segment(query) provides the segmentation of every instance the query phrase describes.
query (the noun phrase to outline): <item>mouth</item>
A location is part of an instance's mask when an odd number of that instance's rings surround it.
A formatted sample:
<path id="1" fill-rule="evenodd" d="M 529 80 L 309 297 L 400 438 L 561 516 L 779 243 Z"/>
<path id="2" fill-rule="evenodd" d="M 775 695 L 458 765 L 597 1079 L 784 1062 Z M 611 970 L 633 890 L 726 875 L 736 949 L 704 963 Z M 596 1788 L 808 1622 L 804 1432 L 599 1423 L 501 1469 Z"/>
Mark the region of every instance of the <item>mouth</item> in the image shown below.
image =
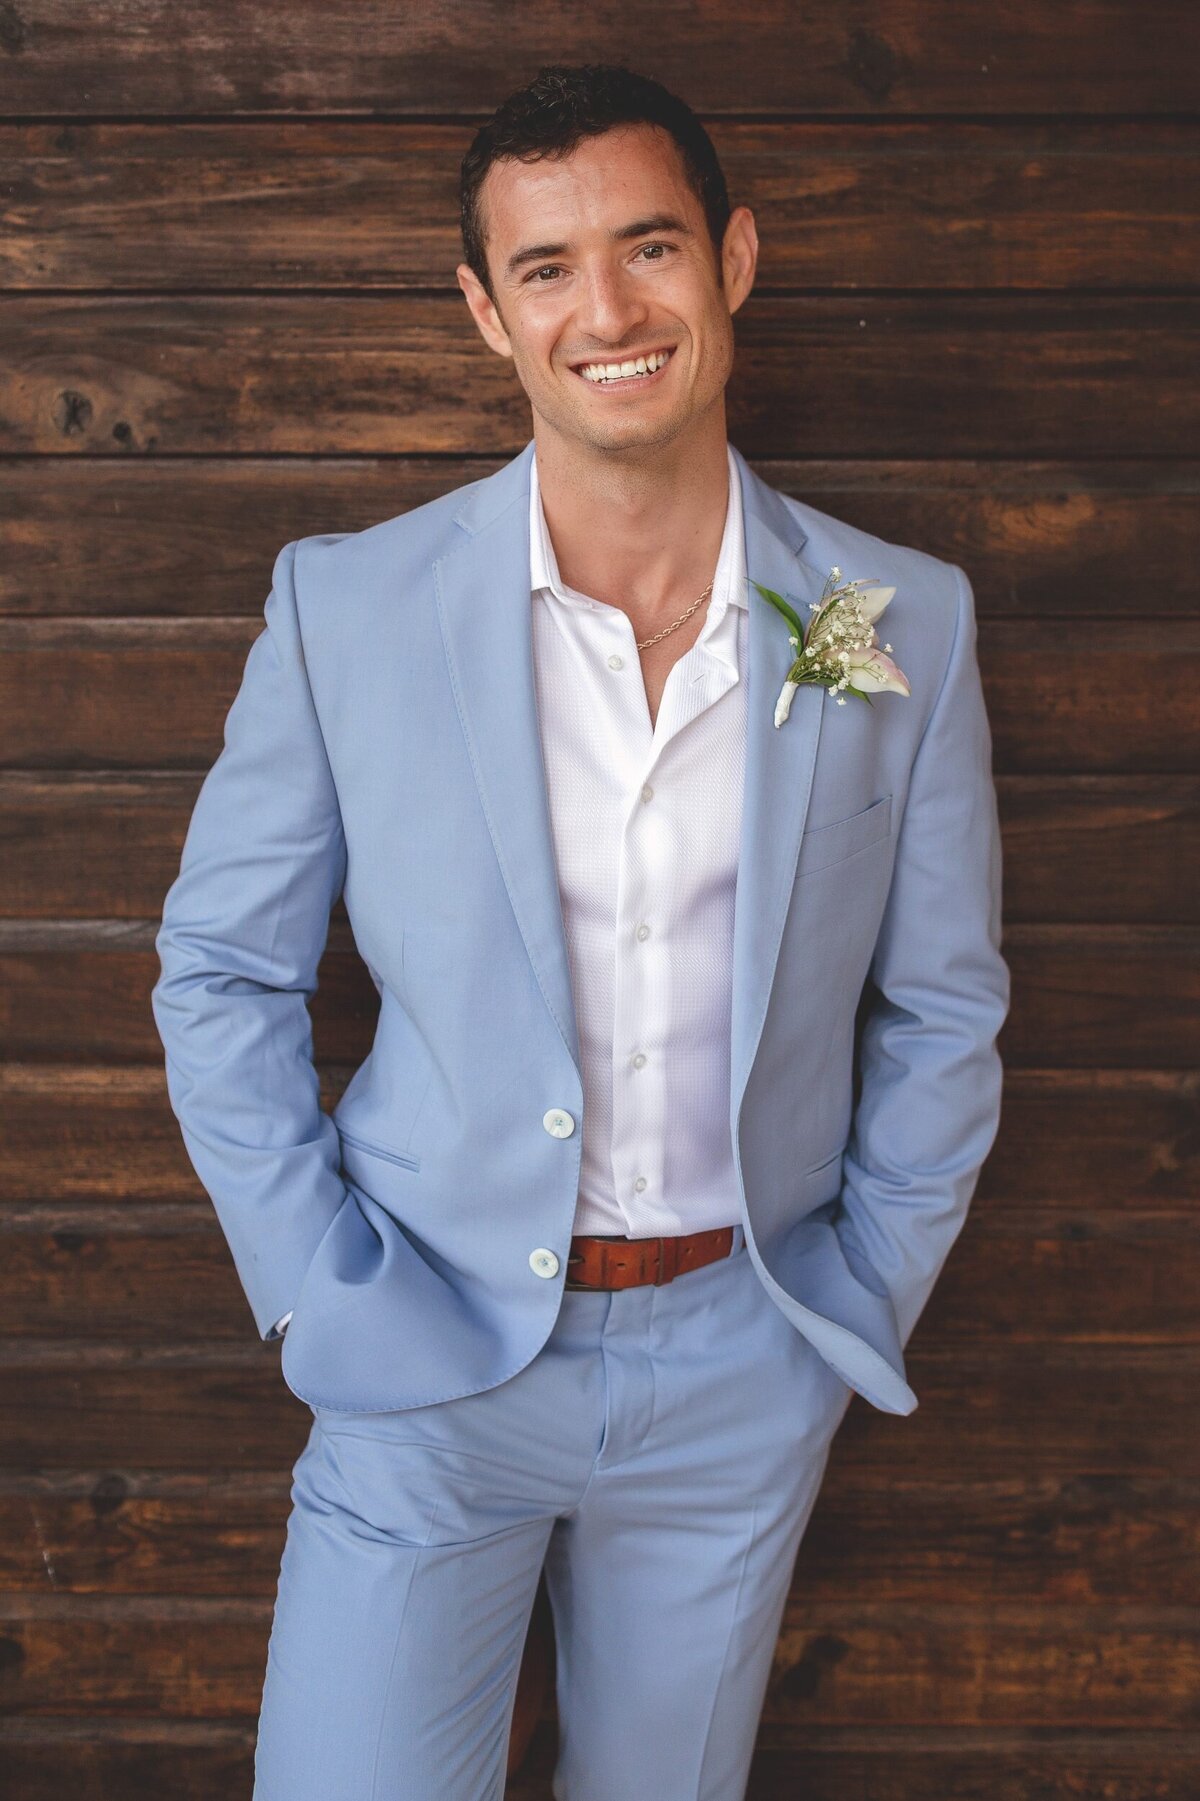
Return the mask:
<path id="1" fill-rule="evenodd" d="M 598 391 L 628 391 L 657 384 L 674 352 L 674 346 L 665 346 L 641 355 L 610 362 L 591 361 L 573 365 L 573 372 L 591 388 Z"/>

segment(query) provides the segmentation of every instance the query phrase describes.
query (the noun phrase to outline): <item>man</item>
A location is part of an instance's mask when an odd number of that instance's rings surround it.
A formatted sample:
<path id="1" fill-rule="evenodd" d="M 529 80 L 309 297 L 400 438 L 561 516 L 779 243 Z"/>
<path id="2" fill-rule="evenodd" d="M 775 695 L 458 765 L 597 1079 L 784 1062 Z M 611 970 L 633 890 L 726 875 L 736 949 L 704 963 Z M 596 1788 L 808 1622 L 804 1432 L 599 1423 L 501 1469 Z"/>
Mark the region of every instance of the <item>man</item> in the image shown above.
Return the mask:
<path id="1" fill-rule="evenodd" d="M 500 1795 L 520 1655 L 542 1564 L 554 1612 L 560 1747 L 554 1794 L 569 1801 L 732 1801 L 743 1794 L 795 1555 L 851 1392 L 892 1414 L 915 1408 L 902 1351 L 957 1234 L 998 1123 L 1008 973 L 999 951 L 1000 846 L 970 585 L 959 567 L 880 540 L 768 488 L 725 437 L 734 314 L 752 289 L 758 246 L 752 213 L 730 206 L 712 144 L 688 107 L 628 70 L 546 68 L 479 132 L 462 166 L 463 293 L 487 347 L 512 362 L 532 407 L 534 439 L 497 474 L 366 531 L 287 546 L 163 913 L 155 1004 L 172 1098 L 190 1154 L 213 1199 L 262 1337 L 283 1331 L 283 1376 L 315 1416 L 296 1471 L 255 1755 L 257 1801 L 473 1801 Z M 893 588 L 886 635 L 905 673 L 869 705 L 821 683 L 801 683 L 781 725 L 774 707 L 801 645 L 764 586 L 809 624 L 831 574 Z M 307 1005 L 337 895 L 381 997 L 376 1041 L 331 1118 L 320 1111 Z"/>

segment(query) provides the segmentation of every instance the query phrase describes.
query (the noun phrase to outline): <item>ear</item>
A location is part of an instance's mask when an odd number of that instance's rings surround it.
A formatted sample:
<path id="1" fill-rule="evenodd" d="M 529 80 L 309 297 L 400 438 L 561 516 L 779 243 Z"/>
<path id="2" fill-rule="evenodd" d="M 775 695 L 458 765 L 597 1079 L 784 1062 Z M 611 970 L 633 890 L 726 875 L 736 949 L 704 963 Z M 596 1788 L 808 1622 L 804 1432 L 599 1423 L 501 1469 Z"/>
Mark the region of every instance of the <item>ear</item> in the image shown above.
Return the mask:
<path id="1" fill-rule="evenodd" d="M 503 357 L 512 358 L 512 348 L 496 307 L 475 274 L 466 263 L 460 263 L 456 270 L 456 277 L 479 331 L 490 348 Z"/>
<path id="2" fill-rule="evenodd" d="M 758 251 L 758 241 L 753 214 L 748 206 L 741 205 L 734 209 L 727 224 L 722 250 L 722 280 L 727 303 L 731 314 L 737 311 L 751 291 L 755 279 Z"/>

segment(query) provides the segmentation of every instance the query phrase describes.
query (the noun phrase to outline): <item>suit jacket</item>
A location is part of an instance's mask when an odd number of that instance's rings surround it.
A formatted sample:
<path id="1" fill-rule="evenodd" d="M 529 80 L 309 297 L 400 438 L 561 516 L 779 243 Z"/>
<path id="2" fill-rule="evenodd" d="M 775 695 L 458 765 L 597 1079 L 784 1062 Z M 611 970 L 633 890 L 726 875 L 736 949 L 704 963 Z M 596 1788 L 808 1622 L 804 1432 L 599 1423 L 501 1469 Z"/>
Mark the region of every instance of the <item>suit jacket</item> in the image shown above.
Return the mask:
<path id="1" fill-rule="evenodd" d="M 261 1336 L 290 1308 L 281 1369 L 298 1398 L 341 1411 L 404 1409 L 481 1391 L 514 1376 L 546 1342 L 559 1308 L 578 1194 L 583 1092 L 533 684 L 528 518 L 530 444 L 498 472 L 363 532 L 305 538 L 284 548 L 217 759 L 201 787 L 157 940 L 162 970 L 152 995 L 171 1099 L 192 1161 L 213 1202 Z M 886 1413 L 915 1409 L 902 1351 L 959 1231 L 999 1121 L 1002 1069 L 996 1041 L 1010 998 L 1000 946 L 1001 849 L 971 587 L 960 567 L 877 538 L 773 490 L 737 454 L 750 577 L 788 596 L 805 620 L 831 569 L 896 585 L 881 627 L 912 689 L 838 707 L 820 686 L 801 687 L 781 728 L 773 708 L 792 656 L 786 620 L 751 590 L 742 840 L 735 904 L 729 1115 L 747 1249 L 768 1296 L 849 1386 Z M 381 1002 L 374 1043 L 331 1116 L 320 1109 L 309 1013 L 332 903 L 340 895 Z"/>

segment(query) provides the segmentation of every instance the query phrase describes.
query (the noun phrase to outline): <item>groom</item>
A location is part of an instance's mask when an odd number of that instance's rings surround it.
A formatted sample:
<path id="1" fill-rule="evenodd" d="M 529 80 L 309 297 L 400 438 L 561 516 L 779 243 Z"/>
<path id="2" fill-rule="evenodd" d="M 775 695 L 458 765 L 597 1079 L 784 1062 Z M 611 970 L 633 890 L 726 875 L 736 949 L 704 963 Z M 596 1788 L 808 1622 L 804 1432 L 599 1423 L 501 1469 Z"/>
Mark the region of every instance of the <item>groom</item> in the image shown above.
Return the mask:
<path id="1" fill-rule="evenodd" d="M 556 1623 L 559 1801 L 736 1801 L 743 1795 L 796 1552 L 852 1390 L 886 1413 L 913 1411 L 902 1352 L 958 1233 L 998 1124 L 1008 972 L 1000 953 L 1000 844 L 971 588 L 959 567 L 874 537 L 769 488 L 727 441 L 724 393 L 758 252 L 751 211 L 730 206 L 711 140 L 686 105 L 623 68 L 545 68 L 479 131 L 462 165 L 463 294 L 487 347 L 511 362 L 532 407 L 533 440 L 497 473 L 366 531 L 287 545 L 164 909 L 154 1001 L 172 1103 L 264 1339 L 282 1334 L 283 1377 L 314 1415 L 293 1485 L 256 1750 L 256 1801 L 472 1801 L 501 1796 L 517 1671 L 542 1566 Z M 807 630 L 831 574 L 894 590 L 877 645 L 888 684 L 872 697 L 803 682 L 778 726 L 774 709 L 801 645 L 756 583 L 779 594 Z M 381 1000 L 374 1045 L 331 1117 L 320 1110 L 307 1004 L 338 895 Z M 457 367 L 429 354 L 428 381 L 453 382 Z"/>

